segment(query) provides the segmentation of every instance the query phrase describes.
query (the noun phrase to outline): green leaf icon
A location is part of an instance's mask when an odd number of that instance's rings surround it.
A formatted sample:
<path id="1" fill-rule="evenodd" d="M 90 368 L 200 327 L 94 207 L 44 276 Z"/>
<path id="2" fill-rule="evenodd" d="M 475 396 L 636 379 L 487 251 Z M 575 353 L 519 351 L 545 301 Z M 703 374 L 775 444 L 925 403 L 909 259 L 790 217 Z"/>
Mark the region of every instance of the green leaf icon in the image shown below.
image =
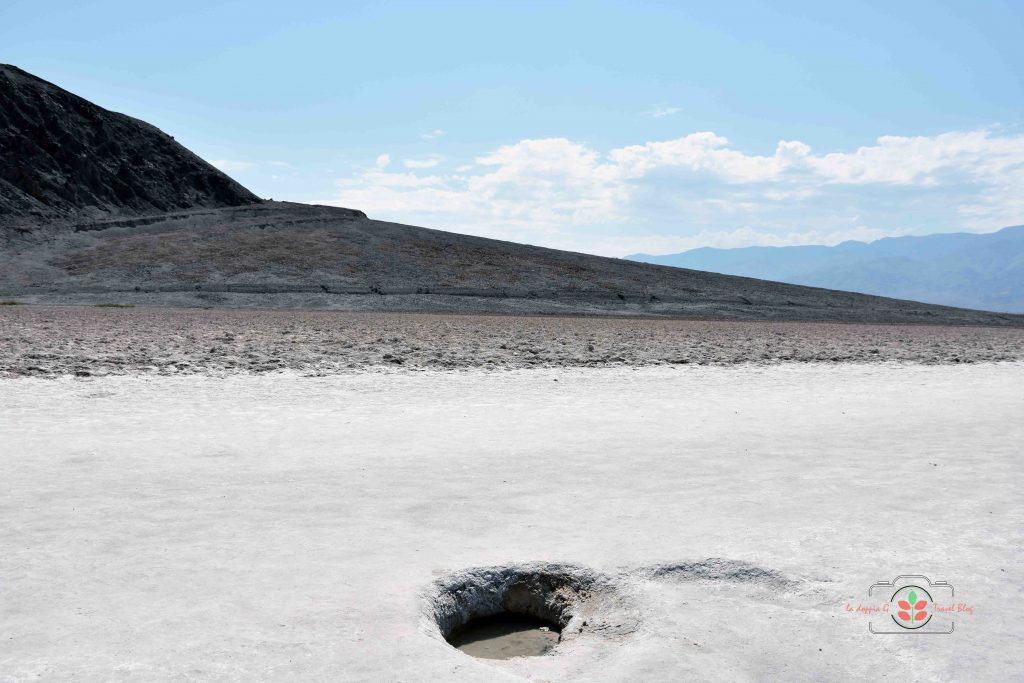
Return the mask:
<path id="1" fill-rule="evenodd" d="M 917 601 L 917 595 L 915 591 L 911 591 L 908 596 L 911 605 L 915 604 Z"/>

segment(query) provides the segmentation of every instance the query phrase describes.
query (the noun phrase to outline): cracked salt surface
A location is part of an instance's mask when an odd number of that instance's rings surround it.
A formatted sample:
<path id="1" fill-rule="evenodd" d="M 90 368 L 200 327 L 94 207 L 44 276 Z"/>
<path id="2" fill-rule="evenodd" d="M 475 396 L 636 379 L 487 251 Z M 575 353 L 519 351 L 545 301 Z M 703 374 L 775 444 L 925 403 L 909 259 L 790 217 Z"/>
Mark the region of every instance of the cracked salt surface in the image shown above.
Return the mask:
<path id="1" fill-rule="evenodd" d="M 0 380 L 4 492 L 0 533 L 0 670 L 5 680 L 106 680 L 128 673 L 139 680 L 341 680 L 560 681 L 798 679 L 1014 680 L 1024 677 L 1023 626 L 1016 607 L 1024 598 L 1024 472 L 1019 465 L 1024 429 L 1024 364 L 960 366 L 846 365 L 561 370 L 356 375 L 316 378 L 269 376 Z M 616 587 L 590 606 L 600 617 L 544 656 L 488 661 L 468 656 L 446 642 L 430 605 L 437 585 L 479 567 L 521 567 L 536 563 L 583 567 Z M 865 599 L 871 583 L 917 572 L 952 583 L 974 610 L 949 637 L 880 637 L 843 605 Z"/>

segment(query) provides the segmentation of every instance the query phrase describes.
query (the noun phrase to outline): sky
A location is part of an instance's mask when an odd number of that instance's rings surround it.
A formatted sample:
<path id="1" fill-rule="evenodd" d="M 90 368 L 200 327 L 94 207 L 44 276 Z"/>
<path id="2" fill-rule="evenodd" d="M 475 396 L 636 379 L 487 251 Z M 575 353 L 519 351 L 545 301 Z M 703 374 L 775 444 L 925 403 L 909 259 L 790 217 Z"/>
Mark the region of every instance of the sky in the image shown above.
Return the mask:
<path id="1" fill-rule="evenodd" d="M 375 218 L 596 254 L 667 253 L 705 246 L 832 244 L 851 239 L 957 231 L 988 232 L 1024 221 L 1024 1 L 683 2 L 286 2 L 64 2 L 0 0 L 0 62 L 12 63 L 100 105 L 153 123 L 263 197 L 359 208 Z"/>

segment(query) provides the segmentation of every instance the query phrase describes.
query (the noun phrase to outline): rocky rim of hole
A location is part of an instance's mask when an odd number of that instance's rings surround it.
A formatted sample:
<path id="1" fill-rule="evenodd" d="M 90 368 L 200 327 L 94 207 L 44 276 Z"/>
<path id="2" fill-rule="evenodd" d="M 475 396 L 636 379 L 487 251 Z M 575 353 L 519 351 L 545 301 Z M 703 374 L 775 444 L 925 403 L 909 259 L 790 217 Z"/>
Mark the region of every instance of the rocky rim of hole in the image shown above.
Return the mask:
<path id="1" fill-rule="evenodd" d="M 719 558 L 709 558 L 703 561 L 671 562 L 625 569 L 611 576 L 578 565 L 540 562 L 471 568 L 449 574 L 434 581 L 426 595 L 424 621 L 426 633 L 445 641 L 473 620 L 505 613 L 527 615 L 555 625 L 560 629 L 560 643 L 585 634 L 589 637 L 620 637 L 635 633 L 641 626 L 640 604 L 630 592 L 636 581 L 692 581 L 716 583 L 739 583 L 759 585 L 774 592 L 787 592 L 799 589 L 802 583 L 773 570 L 742 561 Z"/>
<path id="2" fill-rule="evenodd" d="M 436 637 L 445 639 L 475 619 L 506 613 L 527 615 L 557 625 L 560 630 L 560 643 L 586 633 L 606 636 L 621 635 L 634 631 L 639 625 L 639 614 L 628 606 L 629 601 L 612 578 L 589 569 L 571 564 L 538 563 L 471 568 L 451 574 L 435 581 L 428 594 L 426 616 L 429 631 Z"/>

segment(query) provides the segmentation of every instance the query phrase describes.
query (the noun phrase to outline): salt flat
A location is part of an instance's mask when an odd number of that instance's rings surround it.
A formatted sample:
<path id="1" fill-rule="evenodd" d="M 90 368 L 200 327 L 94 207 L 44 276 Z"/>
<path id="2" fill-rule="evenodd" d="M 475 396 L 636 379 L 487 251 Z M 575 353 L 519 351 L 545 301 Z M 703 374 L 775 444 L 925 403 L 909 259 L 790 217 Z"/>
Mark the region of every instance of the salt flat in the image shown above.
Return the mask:
<path id="1" fill-rule="evenodd" d="M 1024 363 L 810 365 L 557 368 L 495 372 L 396 371 L 312 377 L 289 374 L 0 380 L 4 523 L 0 529 L 0 680 L 184 680 L 547 681 L 837 679 L 1007 680 L 1024 678 L 1022 600 L 1024 545 Z M 439 635 L 428 604 L 434 581 L 469 567 L 559 561 L 609 576 L 618 593 L 604 615 L 609 628 L 566 640 L 548 657 L 479 661 L 452 649 Z M 974 613 L 961 616 L 952 635 L 871 635 L 866 616 L 846 611 L 847 604 L 868 603 L 867 586 L 903 573 L 950 581 Z"/>

